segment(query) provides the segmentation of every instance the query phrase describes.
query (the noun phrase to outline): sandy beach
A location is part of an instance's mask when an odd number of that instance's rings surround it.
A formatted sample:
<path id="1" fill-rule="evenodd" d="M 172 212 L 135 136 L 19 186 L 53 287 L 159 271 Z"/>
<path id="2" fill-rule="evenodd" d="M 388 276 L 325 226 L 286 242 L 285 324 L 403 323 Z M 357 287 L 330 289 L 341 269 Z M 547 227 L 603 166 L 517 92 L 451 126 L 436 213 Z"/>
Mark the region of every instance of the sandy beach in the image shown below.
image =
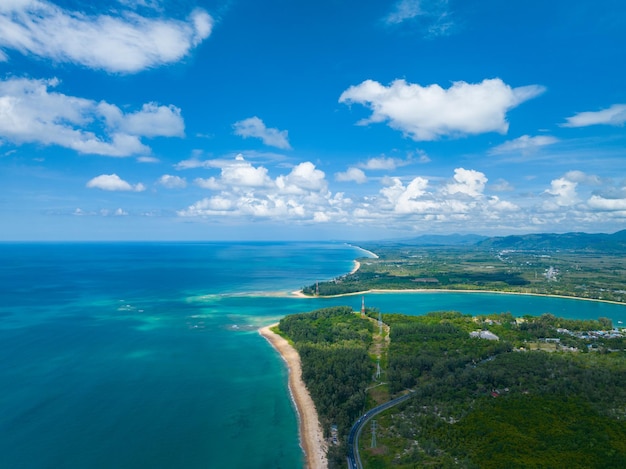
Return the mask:
<path id="1" fill-rule="evenodd" d="M 287 363 L 289 371 L 289 390 L 297 410 L 301 445 L 305 454 L 306 466 L 310 469 L 324 469 L 328 467 L 326 455 L 327 446 L 314 404 L 302 379 L 302 375 L 300 358 L 296 350 L 282 337 L 272 332 L 270 328 L 276 324 L 259 329 L 259 333 L 269 341 Z"/>

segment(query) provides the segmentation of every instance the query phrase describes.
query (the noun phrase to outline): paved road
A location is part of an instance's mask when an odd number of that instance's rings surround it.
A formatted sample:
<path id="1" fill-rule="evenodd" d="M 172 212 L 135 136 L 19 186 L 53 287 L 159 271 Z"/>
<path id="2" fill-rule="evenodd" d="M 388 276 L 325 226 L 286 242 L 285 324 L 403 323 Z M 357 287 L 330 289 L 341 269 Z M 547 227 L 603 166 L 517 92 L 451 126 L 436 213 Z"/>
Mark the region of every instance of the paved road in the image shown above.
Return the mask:
<path id="1" fill-rule="evenodd" d="M 363 414 L 351 428 L 348 438 L 348 455 L 347 459 L 349 469 L 362 469 L 362 465 L 358 449 L 358 440 L 362 429 L 368 421 L 378 414 L 412 397 L 415 391 L 410 391 L 409 393 L 394 399 L 372 409 Z"/>

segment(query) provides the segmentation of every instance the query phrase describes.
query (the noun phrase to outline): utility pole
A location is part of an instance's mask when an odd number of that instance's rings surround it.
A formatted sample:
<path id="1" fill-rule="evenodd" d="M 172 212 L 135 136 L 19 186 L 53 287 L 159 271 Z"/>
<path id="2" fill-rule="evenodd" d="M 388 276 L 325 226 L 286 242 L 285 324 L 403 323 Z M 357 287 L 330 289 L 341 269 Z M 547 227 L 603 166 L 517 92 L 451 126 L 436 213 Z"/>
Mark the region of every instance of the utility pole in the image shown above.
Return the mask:
<path id="1" fill-rule="evenodd" d="M 372 429 L 372 437 L 371 446 L 372 448 L 376 448 L 377 447 L 376 436 L 376 420 L 373 420 L 371 425 Z"/>

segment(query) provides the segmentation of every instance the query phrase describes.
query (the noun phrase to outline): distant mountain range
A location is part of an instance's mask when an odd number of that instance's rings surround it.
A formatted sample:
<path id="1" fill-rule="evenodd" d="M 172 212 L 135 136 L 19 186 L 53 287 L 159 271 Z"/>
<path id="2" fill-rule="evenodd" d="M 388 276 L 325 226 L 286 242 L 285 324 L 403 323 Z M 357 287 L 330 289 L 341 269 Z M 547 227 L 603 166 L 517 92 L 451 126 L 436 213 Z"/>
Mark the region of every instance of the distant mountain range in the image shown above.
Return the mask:
<path id="1" fill-rule="evenodd" d="M 492 237 L 484 239 L 476 243 L 476 246 L 493 249 L 536 250 L 562 250 L 613 251 L 626 252 L 626 229 L 612 234 L 591 234 L 578 232 L 561 234 L 553 234 L 551 233 L 539 234 L 516 235 L 501 237 Z"/>
<path id="2" fill-rule="evenodd" d="M 500 237 L 489 237 L 471 234 L 462 235 L 458 234 L 446 235 L 424 235 L 414 238 L 391 241 L 390 244 L 429 246 L 475 246 L 487 249 L 535 250 L 580 250 L 610 252 L 626 252 L 626 229 L 612 234 L 599 233 L 595 234 L 576 232 L 560 234 L 548 233 L 504 236 Z"/>

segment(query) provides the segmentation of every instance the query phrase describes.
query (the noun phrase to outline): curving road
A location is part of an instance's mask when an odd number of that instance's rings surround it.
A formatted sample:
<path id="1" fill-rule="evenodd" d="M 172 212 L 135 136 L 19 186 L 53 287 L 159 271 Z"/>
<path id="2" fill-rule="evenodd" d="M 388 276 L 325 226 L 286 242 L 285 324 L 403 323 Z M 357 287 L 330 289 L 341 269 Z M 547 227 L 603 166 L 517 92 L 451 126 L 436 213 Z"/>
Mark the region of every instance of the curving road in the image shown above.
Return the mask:
<path id="1" fill-rule="evenodd" d="M 351 428 L 348 438 L 348 455 L 347 460 L 349 469 L 363 469 L 358 449 L 358 442 L 362 429 L 368 421 L 378 414 L 412 397 L 415 391 L 411 390 L 409 393 L 382 404 L 364 413 Z"/>

